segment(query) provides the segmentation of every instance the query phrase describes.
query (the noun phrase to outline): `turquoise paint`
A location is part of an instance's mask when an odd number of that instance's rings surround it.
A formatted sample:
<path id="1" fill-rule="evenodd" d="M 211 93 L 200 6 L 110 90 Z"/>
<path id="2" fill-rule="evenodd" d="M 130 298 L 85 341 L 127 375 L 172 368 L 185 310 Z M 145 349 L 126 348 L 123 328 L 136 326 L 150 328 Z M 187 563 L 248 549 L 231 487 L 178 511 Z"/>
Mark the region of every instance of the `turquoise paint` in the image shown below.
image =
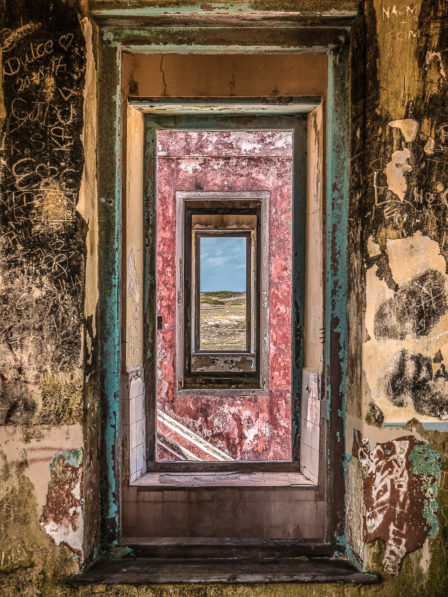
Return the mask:
<path id="1" fill-rule="evenodd" d="M 109 159 L 114 163 L 114 177 L 101 179 L 103 194 L 100 198 L 99 224 L 100 232 L 100 287 L 104 287 L 100 299 L 100 354 L 103 404 L 102 409 L 103 470 L 102 502 L 102 514 L 103 522 L 111 532 L 113 539 L 109 538 L 112 544 L 117 543 L 119 524 L 119 502 L 117 477 L 118 471 L 118 454 L 120 422 L 119 410 L 120 390 L 121 334 L 121 303 L 120 299 L 121 285 L 121 104 L 121 60 L 119 51 L 115 48 L 103 46 L 100 78 L 113 78 L 115 87 L 103 86 L 101 99 L 103 114 L 114 114 L 113 121 L 106 123 L 111 132 L 100 145 L 99 170 L 111 171 Z"/>
<path id="2" fill-rule="evenodd" d="M 425 430 L 431 431 L 448 432 L 448 423 L 441 421 L 439 422 L 420 422 Z M 409 422 L 388 422 L 384 423 L 384 427 L 402 427 L 406 426 Z"/>
<path id="3" fill-rule="evenodd" d="M 345 50 L 342 59 L 338 60 L 334 52 L 329 53 L 328 135 L 327 142 L 327 211 L 326 234 L 327 245 L 326 346 L 326 361 L 328 365 L 330 356 L 329 333 L 331 329 L 338 335 L 340 347 L 338 358 L 342 373 L 339 389 L 343 402 L 340 418 L 345 410 L 345 367 L 347 336 L 347 240 L 346 236 L 348 208 L 348 125 L 347 86 L 348 58 Z M 116 119 L 114 129 L 115 190 L 111 210 L 115 213 L 112 230 L 105 231 L 109 244 L 106 266 L 108 270 L 102 273 L 108 284 L 107 296 L 102 297 L 102 321 L 107 323 L 102 333 L 101 353 L 102 371 L 104 375 L 103 392 L 106 398 L 106 414 L 103 431 L 107 467 L 106 476 L 105 515 L 108 520 L 114 520 L 116 532 L 113 543 L 117 543 L 119 524 L 119 511 L 115 456 L 119 438 L 120 324 L 120 262 L 121 248 L 120 237 L 121 217 L 120 140 L 121 118 L 119 83 L 114 93 L 107 96 L 108 102 L 115 106 Z M 160 46 L 160 50 L 177 52 L 210 51 L 210 46 Z M 241 52 L 274 52 L 277 48 L 224 46 L 222 52 L 231 52 L 237 49 Z M 119 54 L 119 41 L 103 48 L 103 52 L 107 50 L 116 54 L 116 74 L 119 82 L 121 75 L 121 64 Z M 182 128 L 182 119 L 167 117 L 166 126 Z M 332 400 L 332 389 L 327 382 L 327 419 L 329 419 Z M 337 543 L 347 546 L 346 533 L 335 538 Z M 196 128 L 204 128 L 206 119 L 199 118 L 196 122 Z M 101 196 L 100 203 L 106 208 L 110 201 L 107 196 Z M 332 262 L 332 248 L 333 244 L 338 261 L 336 265 Z M 345 435 L 338 433 L 338 443 L 343 444 Z M 297 52 L 297 48 L 281 48 L 277 50 Z M 140 51 L 144 51 L 143 46 L 137 46 Z M 331 454 L 327 463 L 332 464 Z M 155 49 L 150 44 L 147 49 Z M 347 463 L 342 462 L 343 470 Z M 110 40 L 115 39 L 111 34 Z"/>
<path id="4" fill-rule="evenodd" d="M 332 409 L 338 408 L 337 417 L 341 431 L 336 443 L 328 442 L 328 451 L 329 467 L 334 471 L 341 467 L 341 473 L 346 474 L 346 461 L 338 463 L 337 458 L 344 459 L 346 395 L 346 362 L 348 327 L 347 299 L 348 275 L 347 249 L 349 194 L 349 138 L 348 71 L 348 48 L 344 47 L 330 52 L 328 56 L 327 162 L 326 209 L 326 334 L 325 352 L 326 372 L 327 421 L 331 426 Z M 341 534 L 336 534 L 335 542 L 347 546 L 347 530 L 345 525 Z M 334 376 L 338 379 L 339 387 L 332 386 L 330 373 L 336 369 Z M 337 430 L 329 428 L 329 438 Z"/>
<path id="5" fill-rule="evenodd" d="M 65 460 L 65 463 L 78 469 L 82 465 L 83 459 L 83 448 L 78 449 L 67 450 L 63 450 L 60 452 L 56 452 L 55 456 L 53 460 L 50 464 L 50 471 L 52 471 L 54 467 L 54 464 L 59 457 L 63 456 Z"/>
<path id="6" fill-rule="evenodd" d="M 436 536 L 439 530 L 437 512 L 438 512 L 437 493 L 440 480 L 442 459 L 441 455 L 428 444 L 423 442 L 419 442 L 411 449 L 408 459 L 411 464 L 411 472 L 419 477 L 421 482 L 421 488 L 424 492 L 423 515 L 428 525 L 429 531 L 428 535 L 432 537 Z"/>

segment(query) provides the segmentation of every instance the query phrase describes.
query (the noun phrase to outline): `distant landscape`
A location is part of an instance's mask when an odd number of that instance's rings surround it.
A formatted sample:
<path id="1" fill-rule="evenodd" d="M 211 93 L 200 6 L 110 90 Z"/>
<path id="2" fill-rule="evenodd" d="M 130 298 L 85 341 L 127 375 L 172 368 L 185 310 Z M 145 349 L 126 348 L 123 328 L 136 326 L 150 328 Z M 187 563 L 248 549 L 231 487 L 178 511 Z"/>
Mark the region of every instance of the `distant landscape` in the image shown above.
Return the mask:
<path id="1" fill-rule="evenodd" d="M 202 292 L 200 298 L 200 350 L 246 350 L 246 293 L 223 290 L 211 292 Z"/>

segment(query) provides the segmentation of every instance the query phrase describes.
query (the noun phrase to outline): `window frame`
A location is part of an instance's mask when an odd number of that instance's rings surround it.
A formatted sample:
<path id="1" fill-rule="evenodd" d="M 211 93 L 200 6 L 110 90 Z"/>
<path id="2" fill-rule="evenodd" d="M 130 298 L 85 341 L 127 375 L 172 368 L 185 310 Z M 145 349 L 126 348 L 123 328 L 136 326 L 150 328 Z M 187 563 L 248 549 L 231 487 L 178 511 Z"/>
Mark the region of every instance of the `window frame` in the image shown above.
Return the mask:
<path id="1" fill-rule="evenodd" d="M 269 211 L 270 193 L 265 191 L 225 192 L 183 192 L 177 191 L 176 198 L 176 287 L 184 289 L 184 297 L 177 295 L 176 304 L 176 340 L 178 349 L 176 353 L 176 393 L 183 393 L 207 391 L 219 388 L 229 394 L 241 395 L 257 393 L 263 395 L 268 393 L 268 352 L 267 348 L 269 341 L 269 310 L 266 298 L 268 293 L 269 231 Z M 233 354 L 229 352 L 217 356 L 217 368 L 226 359 L 231 358 L 235 367 L 235 371 L 220 375 L 214 373 L 201 375 L 189 362 L 191 346 L 190 341 L 191 330 L 188 329 L 189 304 L 187 298 L 186 280 L 181 275 L 189 266 L 189 259 L 187 255 L 188 244 L 182 234 L 189 232 L 186 218 L 189 211 L 198 209 L 198 205 L 211 214 L 218 208 L 235 212 L 240 210 L 257 216 L 257 270 L 256 290 L 259 295 L 257 299 L 257 330 L 253 341 L 255 352 L 253 359 L 255 370 L 253 374 L 238 371 L 239 363 L 250 356 L 250 351 L 241 351 Z M 231 383 L 234 388 L 228 388 Z M 207 353 L 199 352 L 199 355 Z"/>
<path id="2" fill-rule="evenodd" d="M 192 292 L 190 298 L 190 305 L 189 310 L 192 323 L 190 329 L 194 329 L 189 342 L 192 356 L 198 356 L 221 355 L 226 356 L 255 354 L 255 347 L 254 334 L 258 326 L 256 325 L 258 317 L 254 318 L 251 315 L 253 311 L 258 312 L 258 301 L 254 287 L 258 276 L 258 264 L 254 267 L 251 258 L 254 244 L 251 232 L 246 230 L 235 230 L 212 229 L 208 230 L 192 230 L 192 256 L 191 263 L 186 262 L 186 269 L 190 265 L 191 270 Z M 201 310 L 200 303 L 202 272 L 201 262 L 202 240 L 208 238 L 244 238 L 246 242 L 244 250 L 245 256 L 245 321 L 244 346 L 234 350 L 224 349 L 201 348 Z M 255 254 L 258 255 L 258 249 Z"/>

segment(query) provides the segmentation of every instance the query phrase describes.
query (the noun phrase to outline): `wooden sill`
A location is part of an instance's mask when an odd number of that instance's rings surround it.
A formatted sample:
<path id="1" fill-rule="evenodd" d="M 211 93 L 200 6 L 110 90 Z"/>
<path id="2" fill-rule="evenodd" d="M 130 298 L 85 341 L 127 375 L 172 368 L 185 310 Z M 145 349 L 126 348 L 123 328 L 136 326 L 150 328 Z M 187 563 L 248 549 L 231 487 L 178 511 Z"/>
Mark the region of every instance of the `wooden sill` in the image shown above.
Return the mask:
<path id="1" fill-rule="evenodd" d="M 150 472 L 143 475 L 136 480 L 131 484 L 133 487 L 150 488 L 187 488 L 210 487 L 214 488 L 219 487 L 287 487 L 291 488 L 306 487 L 315 487 L 315 484 L 299 472 L 231 472 Z"/>
<path id="2" fill-rule="evenodd" d="M 72 585 L 107 584 L 124 584 L 135 585 L 158 584 L 235 583 L 326 583 L 333 582 L 342 583 L 373 584 L 379 582 L 378 576 L 361 572 L 345 560 L 315 559 L 299 558 L 243 560 L 231 559 L 197 559 L 127 558 L 119 560 L 104 560 L 94 565 L 86 572 L 69 578 L 68 583 Z"/>

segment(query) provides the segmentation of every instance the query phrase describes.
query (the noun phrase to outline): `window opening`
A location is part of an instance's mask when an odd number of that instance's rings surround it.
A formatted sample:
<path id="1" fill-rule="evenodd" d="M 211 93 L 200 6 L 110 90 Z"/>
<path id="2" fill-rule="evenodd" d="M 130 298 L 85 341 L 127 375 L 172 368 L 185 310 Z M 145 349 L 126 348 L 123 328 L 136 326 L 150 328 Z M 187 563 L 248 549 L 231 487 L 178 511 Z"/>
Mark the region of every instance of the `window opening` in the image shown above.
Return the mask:
<path id="1" fill-rule="evenodd" d="M 197 286 L 200 294 L 199 303 L 199 331 L 197 335 L 199 351 L 218 351 L 222 352 L 241 351 L 247 351 L 249 347 L 248 312 L 250 305 L 251 298 L 247 288 L 247 262 L 250 255 L 250 245 L 248 236 L 213 234 L 197 234 L 197 251 L 200 265 L 197 269 Z"/>

